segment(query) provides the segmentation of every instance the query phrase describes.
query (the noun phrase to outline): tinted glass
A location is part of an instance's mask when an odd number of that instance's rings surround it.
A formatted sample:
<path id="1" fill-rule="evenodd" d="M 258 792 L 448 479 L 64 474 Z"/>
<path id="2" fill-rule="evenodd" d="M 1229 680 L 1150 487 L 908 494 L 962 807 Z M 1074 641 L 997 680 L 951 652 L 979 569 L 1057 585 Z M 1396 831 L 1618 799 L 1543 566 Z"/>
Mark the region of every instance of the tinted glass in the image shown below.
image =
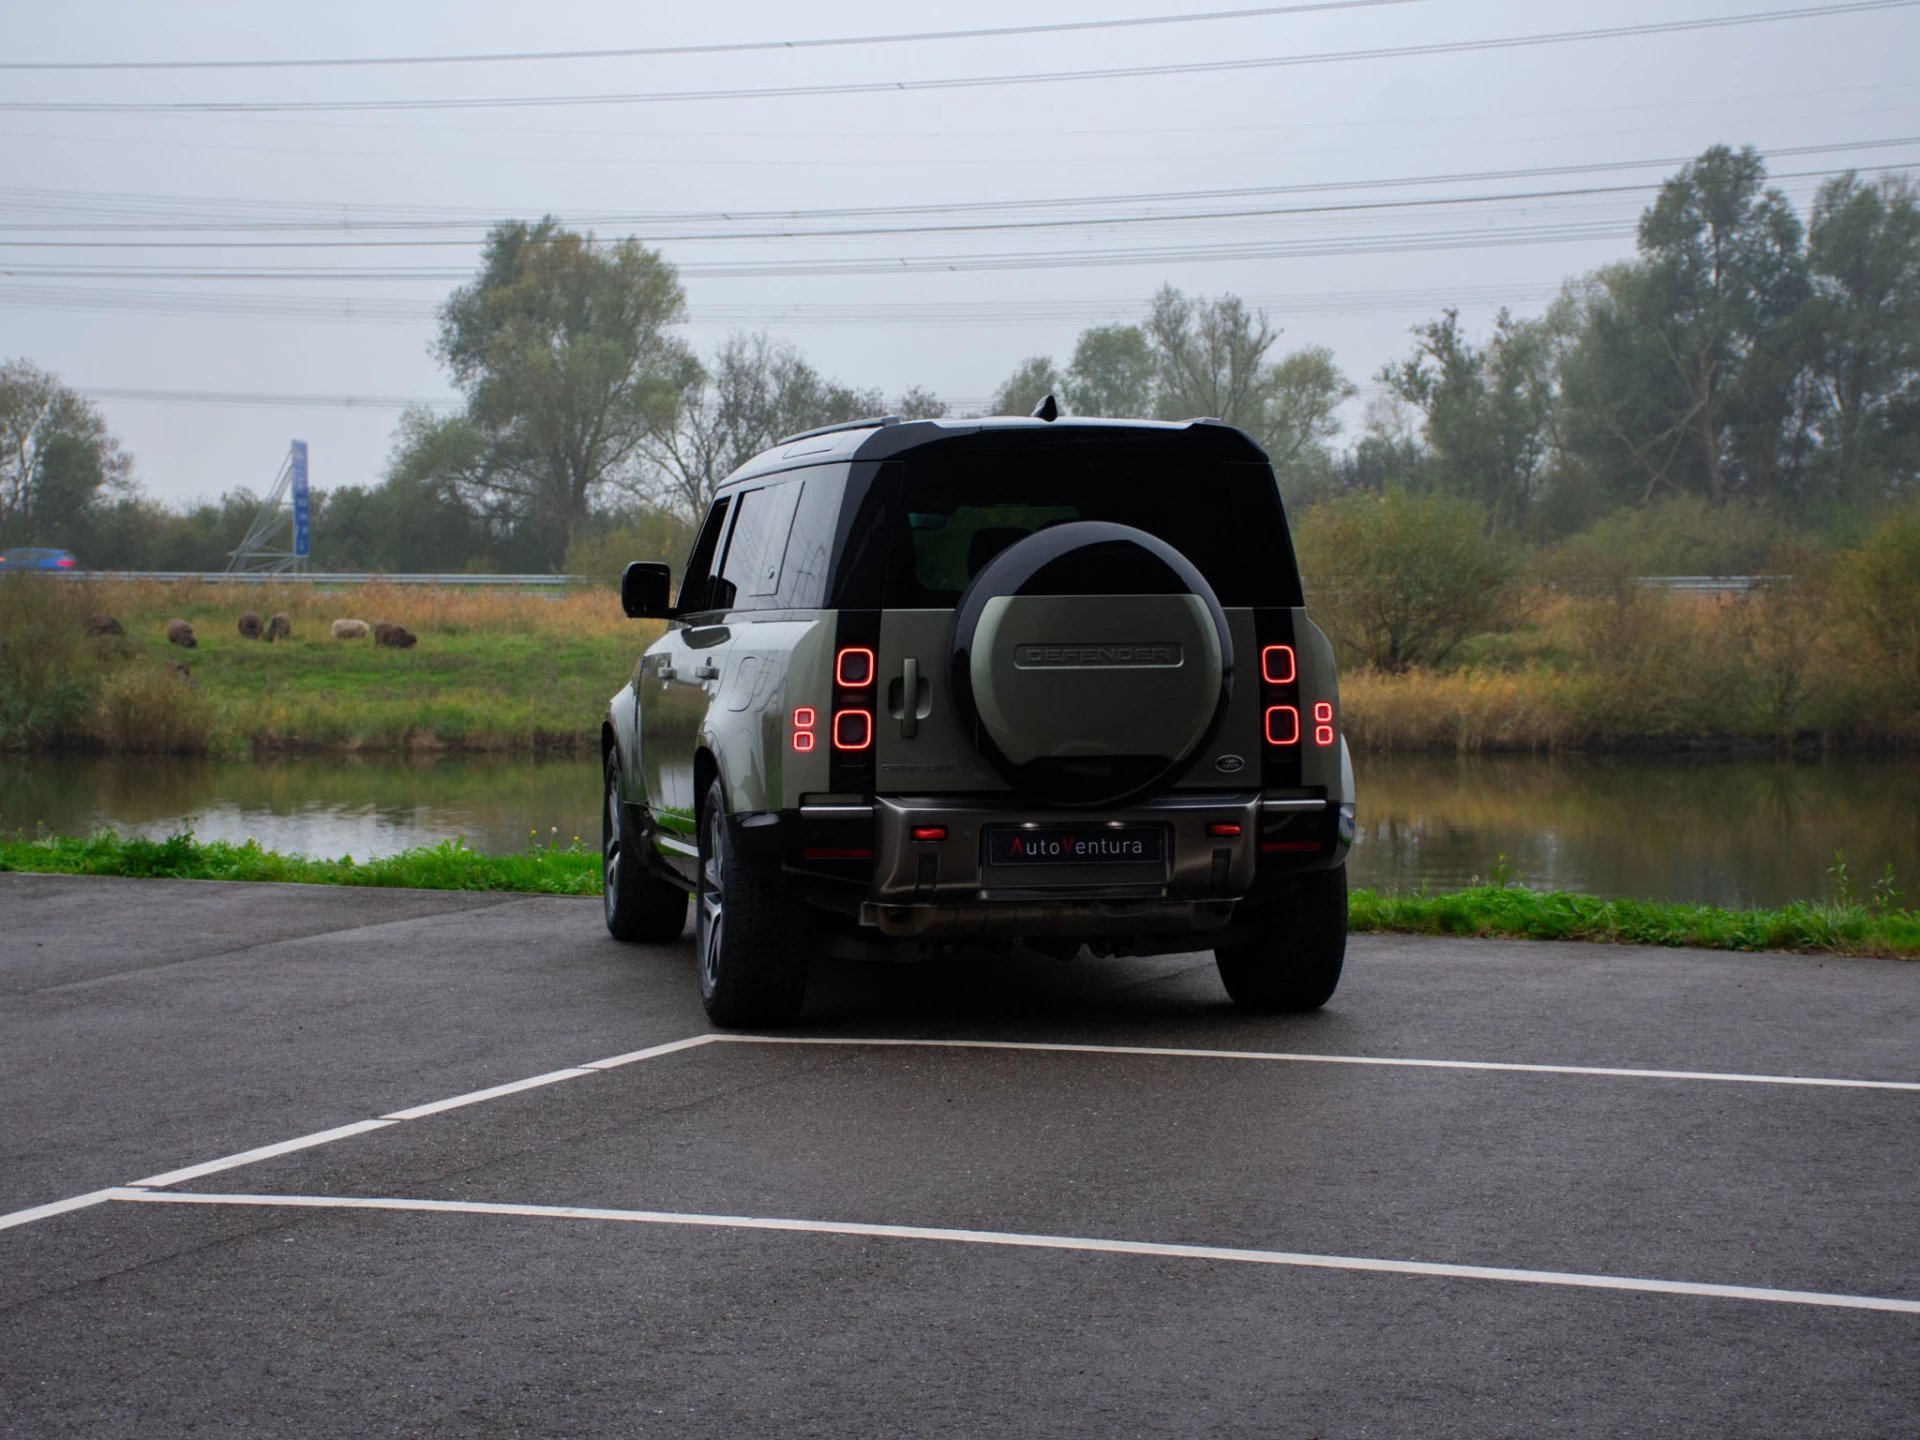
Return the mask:
<path id="1" fill-rule="evenodd" d="M 1299 579 L 1276 484 L 1268 466 L 1243 461 L 1197 460 L 1170 448 L 1117 443 L 1027 450 L 985 447 L 909 456 L 887 467 L 898 479 L 888 490 L 891 536 L 885 605 L 906 609 L 953 606 L 970 578 L 999 552 L 1039 529 L 1074 520 L 1110 521 L 1147 531 L 1181 551 L 1209 581 L 1224 606 L 1284 606 L 1301 604 Z"/>
<path id="2" fill-rule="evenodd" d="M 723 497 L 715 502 L 700 530 L 684 570 L 676 609 L 682 613 L 697 613 L 710 608 L 710 598 L 713 586 L 711 573 L 714 556 L 723 531 L 731 497 Z"/>
<path id="3" fill-rule="evenodd" d="M 769 608 L 776 604 L 789 534 L 803 482 L 796 479 L 744 492 L 735 498 L 736 518 L 715 586 L 713 602 L 714 608 Z"/>
<path id="4" fill-rule="evenodd" d="M 795 486 L 799 493 L 786 546 L 777 599 L 780 608 L 821 609 L 826 603 L 826 584 L 845 485 L 846 468 L 842 466 L 810 467 L 806 479 Z"/>

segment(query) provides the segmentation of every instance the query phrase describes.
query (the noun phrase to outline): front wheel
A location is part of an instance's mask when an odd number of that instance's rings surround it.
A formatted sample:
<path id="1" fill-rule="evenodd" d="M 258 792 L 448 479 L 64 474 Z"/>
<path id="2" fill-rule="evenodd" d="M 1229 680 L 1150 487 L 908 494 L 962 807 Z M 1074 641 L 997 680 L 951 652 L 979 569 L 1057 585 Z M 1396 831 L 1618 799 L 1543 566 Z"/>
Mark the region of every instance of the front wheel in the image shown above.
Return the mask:
<path id="1" fill-rule="evenodd" d="M 716 779 L 706 794 L 700 825 L 700 876 L 696 922 L 702 1000 L 709 1018 L 719 1025 L 736 1028 L 783 1025 L 797 1018 L 804 1002 L 808 965 L 806 916 L 802 908 L 780 889 L 776 876 L 744 864 L 731 843 L 722 787 Z"/>
<path id="2" fill-rule="evenodd" d="M 1260 932 L 1250 940 L 1215 948 L 1216 964 L 1224 986 L 1234 1003 L 1242 1008 L 1270 1012 L 1304 1012 L 1322 1007 L 1334 994 L 1342 974 L 1349 908 L 1345 865 L 1304 876 L 1264 917 Z"/>
<path id="3" fill-rule="evenodd" d="M 630 942 L 671 940 L 677 938 L 685 928 L 689 899 L 685 888 L 660 879 L 645 869 L 630 815 L 622 800 L 618 756 L 610 752 L 606 760 L 603 806 L 603 904 L 606 927 L 616 939 Z"/>

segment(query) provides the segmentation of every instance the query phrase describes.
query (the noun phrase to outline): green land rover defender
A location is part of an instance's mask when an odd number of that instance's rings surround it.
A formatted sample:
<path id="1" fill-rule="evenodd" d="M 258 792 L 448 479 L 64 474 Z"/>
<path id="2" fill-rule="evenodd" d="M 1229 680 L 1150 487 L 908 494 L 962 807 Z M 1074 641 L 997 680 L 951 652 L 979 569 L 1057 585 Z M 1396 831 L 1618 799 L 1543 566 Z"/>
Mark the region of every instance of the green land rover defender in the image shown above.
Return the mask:
<path id="1" fill-rule="evenodd" d="M 902 422 L 891 417 L 797 435 L 755 458 L 721 484 L 690 553 L 675 601 L 666 565 L 634 563 L 622 578 L 624 612 L 669 622 L 611 703 L 603 730 L 605 919 L 618 939 L 663 941 L 681 935 L 693 894 L 701 995 L 714 1022 L 730 1026 L 778 1025 L 798 1015 L 814 953 L 924 955 L 955 944 L 1014 945 L 1049 954 L 1137 955 L 1211 949 L 1231 999 L 1262 1010 L 1310 1010 L 1331 997 L 1342 970 L 1354 791 L 1330 645 L 1308 618 L 1282 502 L 1267 458 L 1245 434 L 1222 424 L 1007 418 Z"/>

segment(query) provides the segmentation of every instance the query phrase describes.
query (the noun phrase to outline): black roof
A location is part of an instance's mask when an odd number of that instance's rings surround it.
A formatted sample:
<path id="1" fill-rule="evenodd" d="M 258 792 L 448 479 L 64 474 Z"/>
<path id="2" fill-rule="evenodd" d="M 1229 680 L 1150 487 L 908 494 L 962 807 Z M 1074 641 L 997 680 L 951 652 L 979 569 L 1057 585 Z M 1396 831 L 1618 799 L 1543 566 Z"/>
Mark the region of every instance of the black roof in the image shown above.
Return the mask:
<path id="1" fill-rule="evenodd" d="M 895 415 L 818 428 L 787 438 L 745 463 L 722 483 L 723 488 L 774 472 L 835 461 L 892 459 L 917 450 L 1003 446 L 1012 440 L 1039 447 L 1110 443 L 1123 439 L 1175 449 L 1200 457 L 1262 462 L 1268 457 L 1246 433 L 1213 419 L 1167 421 L 1064 418 L 1050 422 L 1035 418 L 1006 416 L 904 421 Z"/>

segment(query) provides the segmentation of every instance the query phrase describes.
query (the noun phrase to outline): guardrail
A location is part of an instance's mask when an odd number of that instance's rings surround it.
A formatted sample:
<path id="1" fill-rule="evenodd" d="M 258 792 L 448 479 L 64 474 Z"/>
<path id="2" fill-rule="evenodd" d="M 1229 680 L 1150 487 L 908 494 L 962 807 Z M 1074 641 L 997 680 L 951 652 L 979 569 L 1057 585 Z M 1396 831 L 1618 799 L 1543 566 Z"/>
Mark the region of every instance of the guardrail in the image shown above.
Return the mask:
<path id="1" fill-rule="evenodd" d="M 1773 580 L 1791 579 L 1790 576 L 1763 576 L 1657 576 L 1639 577 L 1642 584 L 1690 593 L 1713 594 L 1745 594 Z"/>
<path id="2" fill-rule="evenodd" d="M 353 586 L 377 583 L 413 586 L 460 586 L 518 588 L 556 588 L 595 583 L 588 577 L 569 575 L 507 574 L 426 574 L 361 572 L 162 572 L 66 570 L 41 572 L 79 580 L 152 581 L 164 583 L 192 582 L 251 585 L 280 584 L 335 586 Z"/>

